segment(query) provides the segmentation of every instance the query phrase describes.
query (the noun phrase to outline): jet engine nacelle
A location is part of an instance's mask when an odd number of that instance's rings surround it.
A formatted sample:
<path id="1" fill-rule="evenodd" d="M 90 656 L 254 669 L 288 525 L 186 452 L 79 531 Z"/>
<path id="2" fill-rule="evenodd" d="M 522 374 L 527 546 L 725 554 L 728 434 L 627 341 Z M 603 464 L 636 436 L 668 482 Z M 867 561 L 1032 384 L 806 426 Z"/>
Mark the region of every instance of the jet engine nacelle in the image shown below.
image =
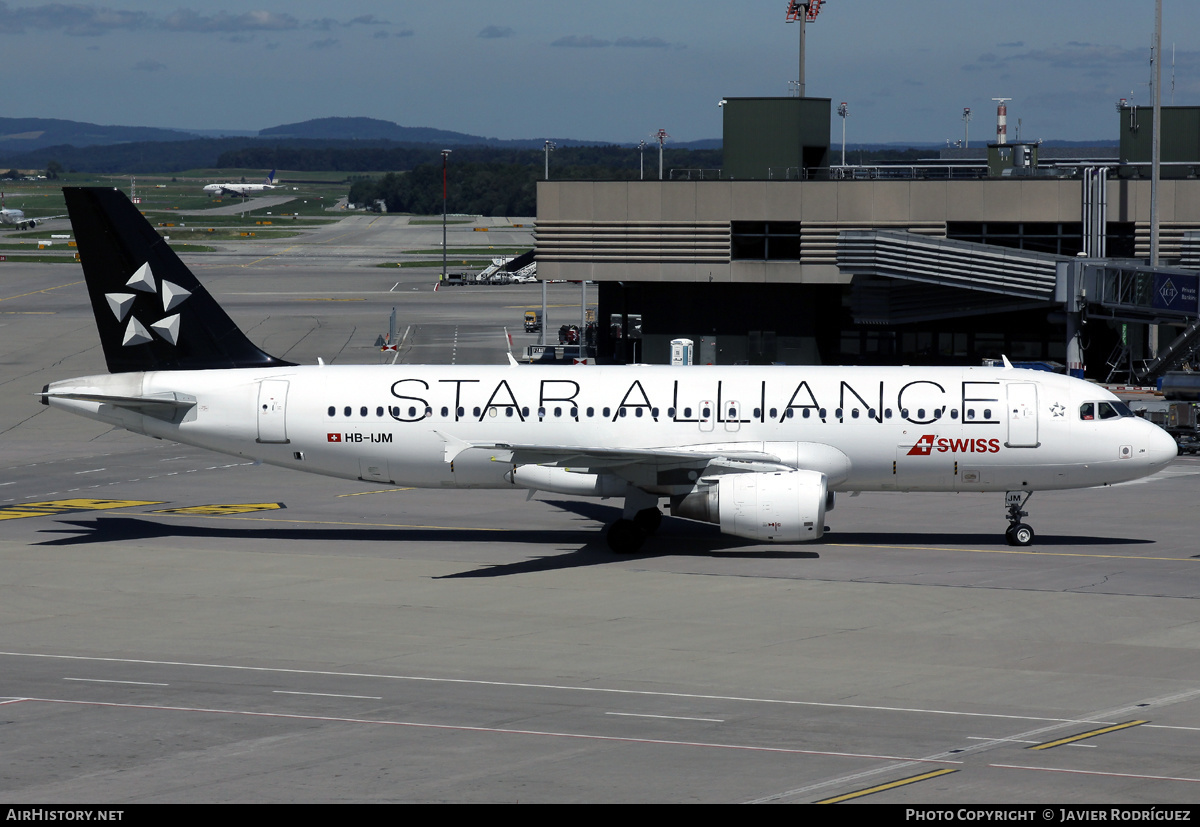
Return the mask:
<path id="1" fill-rule="evenodd" d="M 808 469 L 788 472 L 729 474 L 702 480 L 691 493 L 671 500 L 671 515 L 718 524 L 722 533 L 753 540 L 781 543 L 805 542 L 819 539 L 824 533 L 824 520 L 828 502 L 827 477 L 822 473 Z"/>

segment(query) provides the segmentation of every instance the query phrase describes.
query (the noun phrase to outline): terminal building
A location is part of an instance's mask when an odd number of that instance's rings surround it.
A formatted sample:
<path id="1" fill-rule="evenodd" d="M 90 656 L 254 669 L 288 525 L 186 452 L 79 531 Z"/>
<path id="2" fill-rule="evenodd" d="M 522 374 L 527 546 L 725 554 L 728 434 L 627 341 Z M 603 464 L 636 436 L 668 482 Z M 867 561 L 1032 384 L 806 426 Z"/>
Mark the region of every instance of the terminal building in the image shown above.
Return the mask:
<path id="1" fill-rule="evenodd" d="M 1164 350 L 1198 315 L 1197 283 L 1200 252 L 1200 107 L 1164 107 L 1159 206 L 1159 268 L 1149 268 L 1151 225 L 1150 136 L 1153 130 L 1152 109 L 1122 107 L 1119 158 L 1039 159 L 1038 144 L 1005 141 L 1003 131 L 987 148 L 987 160 L 935 159 L 916 165 L 866 167 L 833 163 L 838 151 L 830 145 L 831 100 L 816 98 L 730 98 L 723 101 L 724 157 L 722 170 L 672 170 L 669 181 L 549 181 L 538 184 L 536 250 L 539 279 L 591 280 L 599 284 L 599 361 L 666 363 L 672 339 L 691 338 L 698 364 L 978 364 L 986 358 L 1062 362 L 1101 380 L 1125 364 L 1146 366 L 1158 339 Z M 1190 354 L 1191 340 L 1173 345 L 1176 362 Z"/>

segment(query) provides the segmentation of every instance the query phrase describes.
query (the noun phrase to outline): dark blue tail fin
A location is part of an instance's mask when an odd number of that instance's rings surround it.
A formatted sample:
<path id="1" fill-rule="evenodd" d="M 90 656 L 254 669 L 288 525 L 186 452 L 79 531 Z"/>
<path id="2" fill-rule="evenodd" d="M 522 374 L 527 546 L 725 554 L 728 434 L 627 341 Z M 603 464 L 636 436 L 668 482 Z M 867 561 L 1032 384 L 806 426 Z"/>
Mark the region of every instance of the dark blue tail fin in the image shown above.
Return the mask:
<path id="1" fill-rule="evenodd" d="M 140 371 L 278 367 L 293 364 L 269 355 L 250 342 L 122 191 L 111 188 L 64 188 L 64 194 L 108 368 L 113 373 Z"/>

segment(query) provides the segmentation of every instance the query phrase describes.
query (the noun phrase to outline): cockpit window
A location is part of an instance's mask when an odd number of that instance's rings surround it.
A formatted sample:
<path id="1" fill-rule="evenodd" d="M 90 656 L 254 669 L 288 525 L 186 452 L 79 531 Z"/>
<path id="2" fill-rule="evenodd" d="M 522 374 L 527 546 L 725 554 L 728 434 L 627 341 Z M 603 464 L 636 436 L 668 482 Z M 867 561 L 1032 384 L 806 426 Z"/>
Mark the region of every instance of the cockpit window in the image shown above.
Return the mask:
<path id="1" fill-rule="evenodd" d="M 1097 404 L 1099 419 L 1107 419 L 1133 416 L 1132 412 L 1124 403 L 1118 402 L 1101 402 Z"/>
<path id="2" fill-rule="evenodd" d="M 1118 401 L 1102 401 L 1098 402 L 1086 402 L 1080 405 L 1080 420 L 1091 420 L 1098 419 L 1105 420 L 1126 417 L 1130 417 L 1134 415 L 1127 405 Z"/>

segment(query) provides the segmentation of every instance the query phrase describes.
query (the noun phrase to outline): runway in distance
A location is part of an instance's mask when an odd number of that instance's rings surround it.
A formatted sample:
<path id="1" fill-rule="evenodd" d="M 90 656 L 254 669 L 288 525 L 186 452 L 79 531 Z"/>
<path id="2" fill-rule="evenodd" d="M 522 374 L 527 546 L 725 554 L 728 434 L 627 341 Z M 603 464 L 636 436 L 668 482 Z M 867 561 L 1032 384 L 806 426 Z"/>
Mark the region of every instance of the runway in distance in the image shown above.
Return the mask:
<path id="1" fill-rule="evenodd" d="M 108 188 L 66 188 L 65 194 L 109 374 L 57 381 L 43 388 L 42 403 L 143 434 L 293 469 L 364 482 L 451 489 L 510 488 L 578 496 L 624 498 L 623 515 L 606 530 L 613 551 L 635 552 L 659 526 L 663 499 L 675 516 L 717 524 L 722 532 L 757 542 L 796 543 L 820 539 L 836 492 L 883 491 L 1006 492 L 1009 544 L 1028 545 L 1034 538 L 1023 507 L 1033 491 L 1108 485 L 1151 475 L 1176 458 L 1176 442 L 1160 427 L 1136 417 L 1113 394 L 1081 379 L 1009 367 L 665 366 L 530 366 L 294 365 L 269 355 L 250 342 L 122 192 Z"/>
<path id="2" fill-rule="evenodd" d="M 262 183 L 215 183 L 204 186 L 202 191 L 214 195 L 225 194 L 248 198 L 250 194 L 276 188 L 276 172 L 273 168 Z"/>

